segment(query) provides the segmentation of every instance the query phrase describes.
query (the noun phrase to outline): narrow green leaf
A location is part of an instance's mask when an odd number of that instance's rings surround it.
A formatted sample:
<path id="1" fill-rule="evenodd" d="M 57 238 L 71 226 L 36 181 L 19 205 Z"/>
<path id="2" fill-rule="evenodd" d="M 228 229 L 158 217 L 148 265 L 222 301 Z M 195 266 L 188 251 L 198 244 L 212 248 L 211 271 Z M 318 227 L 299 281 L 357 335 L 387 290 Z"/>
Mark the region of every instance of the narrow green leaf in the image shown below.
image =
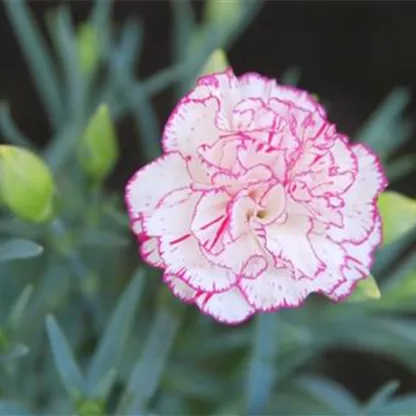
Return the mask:
<path id="1" fill-rule="evenodd" d="M 269 401 L 273 385 L 277 375 L 277 363 L 276 359 L 278 352 L 278 336 L 278 316 L 272 313 L 260 315 L 256 317 L 252 353 L 249 364 L 247 382 L 246 401 L 247 399 L 247 414 L 252 415 L 259 415 L 263 413 Z"/>
<path id="2" fill-rule="evenodd" d="M 55 171 L 58 171 L 60 167 L 69 161 L 72 156 L 78 142 L 78 139 L 82 133 L 84 127 L 83 123 L 76 122 L 74 123 L 69 123 L 62 128 L 51 140 L 45 149 L 44 154 L 49 166 Z"/>
<path id="3" fill-rule="evenodd" d="M 5 9 L 9 17 L 25 58 L 29 66 L 39 94 L 48 112 L 52 126 L 57 128 L 62 120 L 62 104 L 59 92 L 59 84 L 55 67 L 46 44 L 41 36 L 40 32 L 26 2 L 22 0 L 4 1 Z"/>
<path id="4" fill-rule="evenodd" d="M 405 123 L 401 125 L 399 130 L 398 125 L 403 112 L 410 100 L 411 96 L 409 90 L 404 88 L 396 88 L 390 94 L 373 113 L 367 121 L 361 128 L 355 138 L 358 141 L 366 143 L 378 153 L 383 160 L 390 154 L 391 150 L 408 138 L 412 130 L 411 126 Z"/>
<path id="5" fill-rule="evenodd" d="M 281 81 L 282 83 L 287 85 L 296 86 L 298 83 L 301 77 L 301 69 L 296 66 L 288 68 L 281 76 Z"/>
<path id="6" fill-rule="evenodd" d="M 384 405 L 383 409 L 378 413 L 381 416 L 387 415 L 391 415 L 416 416 L 416 394 L 408 394 L 392 400 Z"/>
<path id="7" fill-rule="evenodd" d="M 172 10 L 173 20 L 172 39 L 173 59 L 176 63 L 186 58 L 187 53 L 189 53 L 189 43 L 191 35 L 195 29 L 196 22 L 191 2 L 188 0 L 177 1 L 173 0 L 170 3 Z"/>
<path id="8" fill-rule="evenodd" d="M 190 365 L 182 362 L 181 363 L 169 364 L 166 369 L 165 373 L 163 386 L 171 391 L 179 394 L 183 397 L 190 398 L 195 398 L 207 400 L 212 400 L 216 402 L 220 402 L 228 398 L 227 393 L 227 387 L 226 380 L 224 380 L 214 373 L 199 369 L 194 364 Z"/>
<path id="9" fill-rule="evenodd" d="M 186 400 L 182 395 L 174 394 L 168 391 L 163 394 L 158 400 L 156 405 L 152 412 L 145 413 L 143 416 L 153 416 L 172 415 L 173 408 L 176 415 L 186 415 L 190 412 L 186 410 L 189 406 Z"/>
<path id="10" fill-rule="evenodd" d="M 190 56 L 186 61 L 175 64 L 166 68 L 160 70 L 154 73 L 145 80 L 141 82 L 141 86 L 148 95 L 152 96 L 162 91 L 167 88 L 172 84 L 181 80 L 184 76 L 184 74 L 189 74 L 189 64 L 195 60 L 195 56 Z"/>
<path id="11" fill-rule="evenodd" d="M 22 239 L 13 238 L 5 241 L 0 242 L 0 262 L 10 261 L 12 260 L 32 258 L 40 255 L 43 251 L 43 247 L 31 241 Z"/>
<path id="12" fill-rule="evenodd" d="M 381 247 L 375 254 L 375 262 L 372 268 L 373 275 L 382 277 L 381 276 L 385 275 L 386 271 L 390 269 L 406 251 L 413 243 L 416 239 L 416 226 L 410 232 L 406 234 L 401 238 L 386 246 Z"/>
<path id="13" fill-rule="evenodd" d="M 179 62 L 170 67 L 158 71 L 140 84 L 146 94 L 150 96 L 155 94 L 165 89 L 174 83 L 183 81 L 188 79 L 192 80 L 198 75 L 207 59 L 214 50 L 220 48 L 226 50 L 248 25 L 260 10 L 263 2 L 259 0 L 254 1 L 244 1 L 242 16 L 238 23 L 238 27 L 220 25 L 223 28 L 219 30 L 217 24 L 205 24 L 194 36 L 195 43 L 194 48 L 185 61 Z M 190 88 L 184 82 L 184 90 Z"/>
<path id="14" fill-rule="evenodd" d="M 108 230 L 92 229 L 91 228 L 84 231 L 79 242 L 79 246 L 105 247 L 124 247 L 130 243 L 130 240 L 122 234 Z"/>
<path id="15" fill-rule="evenodd" d="M 389 275 L 389 279 L 383 284 L 383 299 L 387 301 L 393 301 L 395 302 L 416 296 L 416 253 L 412 253 L 401 261 L 400 265 Z"/>
<path id="16" fill-rule="evenodd" d="M 127 75 L 132 76 L 135 68 L 140 57 L 143 44 L 143 26 L 141 22 L 132 18 L 128 18 L 122 28 L 120 38 L 118 42 L 111 46 L 109 57 L 109 72 L 104 86 L 94 107 L 103 103 L 108 103 L 110 107 L 114 119 L 117 119 L 124 115 L 128 108 L 128 100 L 120 101 L 120 94 L 123 88 L 123 80 Z"/>
<path id="17" fill-rule="evenodd" d="M 117 206 L 114 206 L 116 205 L 111 203 L 106 205 L 105 205 L 103 210 L 106 215 L 114 222 L 114 224 L 123 229 L 129 229 L 130 225 L 130 221 L 127 213 L 123 211 Z"/>
<path id="18" fill-rule="evenodd" d="M 338 414 L 348 416 L 361 414 L 359 412 L 359 405 L 353 396 L 344 388 L 333 381 L 330 380 L 323 377 L 313 376 L 305 376 L 298 379 L 296 385 L 311 396 L 324 404 L 329 406 L 332 410 Z"/>
<path id="19" fill-rule="evenodd" d="M 141 355 L 134 365 L 132 373 L 117 410 L 116 414 L 142 414 L 148 403 L 154 394 L 159 385 L 163 370 L 166 364 L 167 358 L 180 325 L 181 320 L 178 310 L 172 311 L 167 306 L 161 305 L 158 310 L 150 332 L 147 338 Z"/>
<path id="20" fill-rule="evenodd" d="M 118 374 L 117 368 L 110 368 L 108 372 L 102 378 L 94 388 L 93 397 L 104 400 L 107 398 L 113 386 L 116 381 L 116 378 Z"/>
<path id="21" fill-rule="evenodd" d="M 34 147 L 32 142 L 22 133 L 16 125 L 11 116 L 9 106 L 6 102 L 0 101 L 0 132 L 5 139 L 11 144 L 22 147 L 30 149 Z"/>
<path id="22" fill-rule="evenodd" d="M 385 165 L 386 174 L 389 179 L 390 183 L 397 181 L 413 173 L 416 169 L 416 154 L 406 154 L 390 162 Z"/>
<path id="23" fill-rule="evenodd" d="M 113 1 L 111 0 L 95 0 L 93 8 L 91 12 L 91 20 L 94 25 L 99 31 L 101 33 L 104 31 L 108 30 L 110 23 Z"/>
<path id="24" fill-rule="evenodd" d="M 369 276 L 359 281 L 358 282 L 355 289 L 351 296 L 348 297 L 348 301 L 353 302 L 370 300 L 373 299 L 377 299 L 381 297 L 380 291 L 378 285 L 376 281 L 373 276 Z"/>
<path id="25" fill-rule="evenodd" d="M 160 128 L 158 119 L 156 113 L 148 95 L 140 83 L 134 83 L 131 77 L 126 74 L 126 77 L 123 77 L 123 91 L 130 108 L 134 113 L 134 118 L 136 126 L 145 154 L 147 160 L 152 160 L 160 154 Z"/>
<path id="26" fill-rule="evenodd" d="M 11 402 L 4 400 L 0 400 L 0 413 L 1 415 L 14 416 L 29 416 L 32 414 L 29 411 L 19 404 Z"/>
<path id="27" fill-rule="evenodd" d="M 250 343 L 251 337 L 251 333 L 250 328 L 236 328 L 233 332 L 221 334 L 217 334 L 215 337 L 207 336 L 206 338 L 201 336 L 201 345 L 197 345 L 194 343 L 194 339 L 191 334 L 188 342 L 189 346 L 189 351 L 187 347 L 185 354 L 194 358 L 202 358 L 206 359 L 218 355 L 222 355 L 244 349 Z"/>
<path id="28" fill-rule="evenodd" d="M 90 364 L 87 374 L 87 384 L 90 395 L 94 395 L 95 389 L 112 368 L 116 368 L 119 359 L 125 346 L 133 320 L 134 316 L 144 285 L 144 274 L 142 270 L 139 270 L 121 297 L 110 319 Z"/>
<path id="29" fill-rule="evenodd" d="M 71 348 L 54 317 L 50 315 L 46 319 L 46 328 L 55 366 L 61 378 L 62 382 L 68 393 L 73 400 L 78 400 L 85 392 L 83 376 L 75 359 Z"/>
<path id="30" fill-rule="evenodd" d="M 66 96 L 69 103 L 70 118 L 77 120 L 82 120 L 85 112 L 84 97 L 85 89 L 84 78 L 79 63 L 76 42 L 75 33 L 69 8 L 65 5 L 60 5 L 50 16 L 48 21 L 52 35 L 56 45 L 57 52 L 60 58 L 61 64 L 65 77 L 65 82 Z"/>
<path id="31" fill-rule="evenodd" d="M 170 2 L 172 10 L 173 19 L 172 32 L 172 58 L 174 62 L 183 62 L 192 51 L 191 48 L 191 38 L 196 29 L 196 25 L 195 18 L 191 2 L 188 0 L 176 1 L 174 0 Z M 186 84 L 190 81 L 184 77 L 184 80 L 177 86 L 175 94 L 176 96 L 180 96 L 182 91 L 186 88 Z"/>
<path id="32" fill-rule="evenodd" d="M 4 362 L 16 360 L 21 358 L 25 356 L 29 353 L 29 349 L 26 345 L 22 344 L 18 344 L 11 346 L 8 351 L 4 354 L 0 355 L 0 362 Z"/>
<path id="33" fill-rule="evenodd" d="M 383 229 L 383 241 L 385 245 L 389 244 L 400 238 L 416 226 L 416 201 L 408 197 L 392 191 L 388 191 L 381 194 L 378 201 L 378 205 L 382 219 Z"/>
<path id="34" fill-rule="evenodd" d="M 19 327 L 21 322 L 24 315 L 30 299 L 33 293 L 34 288 L 33 285 L 27 285 L 23 290 L 11 309 L 9 315 L 7 319 L 7 325 L 11 327 L 12 330 L 16 331 Z"/>
<path id="35" fill-rule="evenodd" d="M 362 408 L 361 414 L 367 415 L 376 414 L 383 411 L 384 407 L 388 402 L 392 396 L 393 396 L 400 386 L 400 382 L 396 380 L 392 380 L 380 388 L 369 400 L 366 405 Z"/>

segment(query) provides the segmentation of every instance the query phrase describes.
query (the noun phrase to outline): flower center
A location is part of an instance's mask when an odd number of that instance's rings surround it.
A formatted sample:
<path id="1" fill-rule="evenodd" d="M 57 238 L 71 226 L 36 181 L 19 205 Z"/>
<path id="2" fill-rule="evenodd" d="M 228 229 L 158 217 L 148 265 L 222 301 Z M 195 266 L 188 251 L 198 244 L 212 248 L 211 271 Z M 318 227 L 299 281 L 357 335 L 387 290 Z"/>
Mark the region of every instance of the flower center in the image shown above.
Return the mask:
<path id="1" fill-rule="evenodd" d="M 266 217 L 267 215 L 267 211 L 265 210 L 258 210 L 256 214 L 257 218 L 262 219 Z"/>

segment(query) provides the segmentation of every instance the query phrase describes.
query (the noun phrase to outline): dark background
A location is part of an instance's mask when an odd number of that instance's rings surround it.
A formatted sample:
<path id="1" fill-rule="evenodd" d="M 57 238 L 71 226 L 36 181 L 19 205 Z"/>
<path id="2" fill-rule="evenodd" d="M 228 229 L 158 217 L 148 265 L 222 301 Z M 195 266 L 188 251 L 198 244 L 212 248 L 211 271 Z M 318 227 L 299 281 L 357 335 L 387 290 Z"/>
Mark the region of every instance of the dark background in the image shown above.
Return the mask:
<path id="1" fill-rule="evenodd" d="M 298 65 L 302 70 L 301 87 L 317 94 L 330 107 L 330 118 L 338 124 L 340 130 L 352 135 L 394 86 L 409 86 L 414 94 L 416 87 L 416 2 L 346 1 L 267 1 L 256 19 L 229 51 L 229 59 L 237 74 L 247 71 L 256 71 L 277 79 L 289 66 Z M 0 10 L 0 41 L 1 49 L 0 78 L 0 98 L 9 101 L 15 120 L 23 131 L 36 142 L 43 143 L 48 139 L 50 132 L 17 43 L 1 5 Z M 387 379 L 398 378 L 403 382 L 403 391 L 416 391 L 416 380 L 407 369 L 374 356 L 337 350 L 328 354 L 326 365 L 327 372 L 347 386 L 360 398 L 367 397 Z M 171 11 L 168 1 L 127 1 L 115 0 L 113 20 L 119 23 L 129 15 L 141 16 L 145 26 L 145 44 L 138 72 L 142 78 L 170 64 L 170 37 Z M 137 156 L 129 151 L 131 142 L 137 142 L 131 120 L 125 120 L 118 126 L 123 152 L 113 183 L 121 190 L 125 180 L 137 166 Z M 156 96 L 155 103 L 160 122 L 164 123 L 171 110 L 171 95 L 167 93 Z M 69 1 L 76 22 L 87 18 L 91 5 L 90 1 Z M 58 2 L 32 0 L 29 4 L 40 21 L 45 10 L 60 3 Z M 414 177 L 398 183 L 400 190 L 415 195 Z M 403 151 L 416 151 L 416 140 L 413 139 Z M 416 107 L 414 100 L 408 111 L 408 117 L 415 117 Z M 202 2 L 194 2 L 197 13 L 201 10 Z"/>

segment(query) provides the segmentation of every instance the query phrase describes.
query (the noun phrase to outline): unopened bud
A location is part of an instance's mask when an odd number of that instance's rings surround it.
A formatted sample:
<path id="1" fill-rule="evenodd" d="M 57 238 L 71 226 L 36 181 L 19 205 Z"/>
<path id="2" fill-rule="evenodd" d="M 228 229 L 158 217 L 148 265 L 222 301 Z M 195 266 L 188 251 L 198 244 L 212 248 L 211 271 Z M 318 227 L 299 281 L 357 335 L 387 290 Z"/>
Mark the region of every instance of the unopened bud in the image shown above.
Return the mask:
<path id="1" fill-rule="evenodd" d="M 95 181 L 100 182 L 105 179 L 113 168 L 118 158 L 118 149 L 116 133 L 111 119 L 109 111 L 107 106 L 101 105 L 93 115 L 80 141 L 78 152 L 80 164 L 88 175 Z"/>
<path id="2" fill-rule="evenodd" d="M 23 148 L 7 145 L 0 145 L 0 192 L 2 203 L 16 215 L 27 221 L 40 222 L 46 221 L 52 218 L 53 214 L 53 202 L 55 191 L 54 181 L 50 169 L 42 159 L 31 152 Z"/>

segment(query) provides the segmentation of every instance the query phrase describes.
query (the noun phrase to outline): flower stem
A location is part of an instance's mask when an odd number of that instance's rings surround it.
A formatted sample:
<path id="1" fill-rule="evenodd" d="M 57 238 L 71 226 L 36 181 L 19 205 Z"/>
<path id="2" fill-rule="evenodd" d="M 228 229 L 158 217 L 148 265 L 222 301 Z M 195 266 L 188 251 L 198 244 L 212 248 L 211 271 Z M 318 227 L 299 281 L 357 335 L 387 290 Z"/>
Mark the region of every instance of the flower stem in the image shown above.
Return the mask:
<path id="1" fill-rule="evenodd" d="M 250 357 L 248 372 L 246 398 L 246 414 L 251 416 L 263 414 L 268 403 L 276 376 L 276 360 L 278 349 L 278 339 L 277 335 L 278 329 L 278 319 L 276 314 L 264 314 L 257 316 L 255 323 L 254 335 L 251 358 Z"/>
<path id="2" fill-rule="evenodd" d="M 172 294 L 166 295 L 167 288 L 162 287 L 159 296 L 161 301 L 157 310 L 156 315 L 149 334 L 143 347 L 143 351 L 136 362 L 127 387 L 121 399 L 119 406 L 117 410 L 117 414 L 144 414 L 149 401 L 157 390 L 170 352 L 179 329 L 184 309 L 184 305 L 178 305 Z"/>
<path id="3" fill-rule="evenodd" d="M 79 284 L 81 296 L 81 301 L 85 309 L 90 316 L 94 317 L 98 326 L 103 321 L 103 317 L 97 303 L 87 294 L 81 289 L 85 287 L 84 279 L 88 278 L 89 272 L 88 268 L 77 251 L 71 249 L 65 251 L 65 256 L 73 272 L 79 280 Z M 63 221 L 58 218 L 51 223 L 51 232 L 54 237 L 60 239 L 64 239 L 68 238 L 69 234 Z"/>

